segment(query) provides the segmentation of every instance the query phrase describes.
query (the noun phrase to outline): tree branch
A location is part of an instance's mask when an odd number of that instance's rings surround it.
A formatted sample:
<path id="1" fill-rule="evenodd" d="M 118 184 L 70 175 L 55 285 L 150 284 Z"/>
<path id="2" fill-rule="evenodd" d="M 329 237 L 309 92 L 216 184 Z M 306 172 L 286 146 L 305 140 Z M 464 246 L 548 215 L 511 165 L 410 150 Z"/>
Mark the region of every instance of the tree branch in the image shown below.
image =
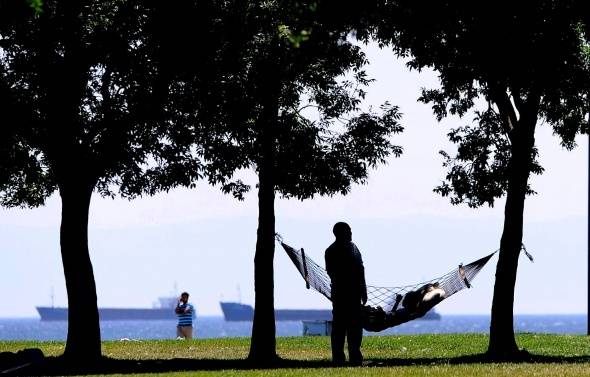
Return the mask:
<path id="1" fill-rule="evenodd" d="M 504 120 L 507 127 L 507 133 L 510 138 L 511 132 L 515 127 L 518 123 L 518 119 L 514 108 L 510 100 L 508 95 L 504 89 L 502 89 L 500 85 L 496 83 L 490 83 L 490 92 L 492 99 L 498 107 L 501 116 Z"/>

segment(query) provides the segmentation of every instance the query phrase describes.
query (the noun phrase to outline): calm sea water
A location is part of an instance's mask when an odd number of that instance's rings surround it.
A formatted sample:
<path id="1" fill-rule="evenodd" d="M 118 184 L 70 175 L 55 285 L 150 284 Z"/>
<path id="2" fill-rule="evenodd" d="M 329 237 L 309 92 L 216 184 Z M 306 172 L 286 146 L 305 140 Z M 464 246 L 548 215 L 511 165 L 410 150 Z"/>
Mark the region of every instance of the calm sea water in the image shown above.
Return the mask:
<path id="1" fill-rule="evenodd" d="M 366 333 L 366 335 L 377 335 L 439 333 L 489 333 L 489 316 L 483 315 L 443 315 L 442 320 L 416 320 L 379 333 Z M 0 340 L 36 340 L 40 341 L 55 340 L 65 340 L 67 332 L 67 321 L 53 321 L 47 322 L 36 319 L 0 319 Z M 175 321 L 162 320 L 164 321 L 106 321 L 101 323 L 101 331 L 103 340 L 139 339 L 173 339 L 175 335 Z M 515 319 L 515 331 L 520 332 L 529 332 L 567 334 L 586 334 L 587 328 L 586 315 L 517 315 Z M 221 317 L 198 317 L 195 326 L 197 338 L 244 337 L 250 336 L 252 326 L 251 322 L 227 322 Z M 297 336 L 302 335 L 304 325 L 299 321 L 279 321 L 277 325 L 277 336 Z"/>

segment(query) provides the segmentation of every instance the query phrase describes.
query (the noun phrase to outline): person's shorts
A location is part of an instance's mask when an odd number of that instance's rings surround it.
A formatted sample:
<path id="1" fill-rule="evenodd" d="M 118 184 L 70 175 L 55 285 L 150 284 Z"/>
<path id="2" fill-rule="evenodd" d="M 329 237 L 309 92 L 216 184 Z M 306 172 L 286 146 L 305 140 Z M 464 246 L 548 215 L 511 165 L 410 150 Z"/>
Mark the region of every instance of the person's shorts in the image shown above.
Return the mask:
<path id="1" fill-rule="evenodd" d="M 191 326 L 182 326 L 178 325 L 177 328 L 176 334 L 178 338 L 191 339 L 192 339 L 193 333 L 193 327 Z"/>

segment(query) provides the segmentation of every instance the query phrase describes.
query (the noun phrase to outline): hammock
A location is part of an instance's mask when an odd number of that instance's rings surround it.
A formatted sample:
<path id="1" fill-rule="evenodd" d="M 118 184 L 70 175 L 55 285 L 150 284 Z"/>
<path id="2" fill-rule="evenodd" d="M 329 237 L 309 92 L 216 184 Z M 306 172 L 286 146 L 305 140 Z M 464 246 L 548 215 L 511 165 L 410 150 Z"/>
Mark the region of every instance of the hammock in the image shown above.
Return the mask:
<path id="1" fill-rule="evenodd" d="M 367 285 L 367 293 L 368 297 L 367 304 L 362 308 L 363 324 L 364 329 L 368 331 L 381 331 L 423 316 L 438 303 L 465 288 L 471 288 L 471 282 L 478 273 L 498 250 L 480 259 L 466 265 L 461 264 L 455 269 L 440 277 L 416 284 L 396 287 L 380 287 Z M 306 287 L 314 289 L 331 300 L 331 288 L 330 279 L 325 269 L 316 263 L 306 255 L 304 249 L 297 250 L 283 242 L 281 236 L 275 236 L 306 282 Z M 532 261 L 532 257 L 526 250 L 523 245 L 522 249 L 527 257 Z"/>

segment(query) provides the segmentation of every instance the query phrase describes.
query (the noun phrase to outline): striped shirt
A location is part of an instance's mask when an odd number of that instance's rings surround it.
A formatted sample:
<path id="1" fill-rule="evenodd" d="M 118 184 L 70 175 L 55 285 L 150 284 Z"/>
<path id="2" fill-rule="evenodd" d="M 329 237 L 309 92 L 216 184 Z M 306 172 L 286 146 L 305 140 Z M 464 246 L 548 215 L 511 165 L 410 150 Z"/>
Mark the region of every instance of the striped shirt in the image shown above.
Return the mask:
<path id="1" fill-rule="evenodd" d="M 193 319 L 195 315 L 195 313 L 193 305 L 189 303 L 185 303 L 187 304 L 181 304 L 176 307 L 180 309 L 180 313 L 177 313 L 178 321 L 178 326 L 192 326 Z"/>

